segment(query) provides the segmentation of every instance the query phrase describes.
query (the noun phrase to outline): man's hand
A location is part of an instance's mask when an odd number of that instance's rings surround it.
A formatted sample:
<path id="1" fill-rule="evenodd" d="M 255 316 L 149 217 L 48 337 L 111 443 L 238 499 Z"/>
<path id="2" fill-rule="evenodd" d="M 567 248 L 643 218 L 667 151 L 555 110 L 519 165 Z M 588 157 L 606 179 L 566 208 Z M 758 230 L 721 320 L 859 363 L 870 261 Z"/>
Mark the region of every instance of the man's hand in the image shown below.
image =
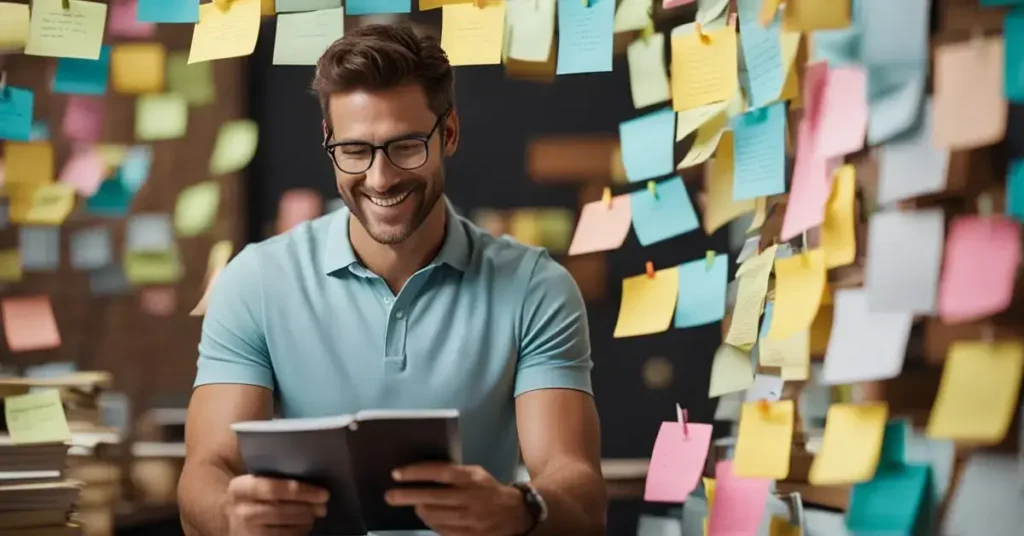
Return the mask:
<path id="1" fill-rule="evenodd" d="M 514 488 L 500 483 L 481 466 L 463 466 L 444 463 L 422 463 L 396 469 L 393 474 L 396 481 L 406 483 L 425 482 L 448 484 L 451 488 L 403 488 L 389 491 L 386 496 L 387 502 L 393 506 L 413 506 L 418 516 L 433 530 L 443 536 L 493 536 L 522 534 L 532 526 L 532 520 L 524 502 L 521 492 Z"/>
<path id="2" fill-rule="evenodd" d="M 326 515 L 326 503 L 329 495 L 326 490 L 291 480 L 257 477 L 250 475 L 243 475 L 232 479 L 228 487 L 226 507 L 230 536 L 295 535 L 305 535 L 310 531 L 316 519 Z"/>

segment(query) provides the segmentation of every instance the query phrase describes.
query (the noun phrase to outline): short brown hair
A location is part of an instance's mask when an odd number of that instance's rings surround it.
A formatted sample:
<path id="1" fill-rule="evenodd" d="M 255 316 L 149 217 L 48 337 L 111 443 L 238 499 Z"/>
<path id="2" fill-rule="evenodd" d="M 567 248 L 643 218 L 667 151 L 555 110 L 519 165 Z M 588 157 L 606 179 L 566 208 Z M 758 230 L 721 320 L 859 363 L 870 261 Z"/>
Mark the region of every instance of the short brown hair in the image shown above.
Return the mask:
<path id="1" fill-rule="evenodd" d="M 373 24 L 356 28 L 333 43 L 319 59 L 312 85 L 319 99 L 325 120 L 329 120 L 329 102 L 331 94 L 355 89 L 374 90 L 390 89 L 406 83 L 416 83 L 424 89 L 431 109 L 437 115 L 443 114 L 454 102 L 454 73 L 446 55 L 435 38 L 430 36 L 419 36 L 409 25 L 393 25 Z"/>

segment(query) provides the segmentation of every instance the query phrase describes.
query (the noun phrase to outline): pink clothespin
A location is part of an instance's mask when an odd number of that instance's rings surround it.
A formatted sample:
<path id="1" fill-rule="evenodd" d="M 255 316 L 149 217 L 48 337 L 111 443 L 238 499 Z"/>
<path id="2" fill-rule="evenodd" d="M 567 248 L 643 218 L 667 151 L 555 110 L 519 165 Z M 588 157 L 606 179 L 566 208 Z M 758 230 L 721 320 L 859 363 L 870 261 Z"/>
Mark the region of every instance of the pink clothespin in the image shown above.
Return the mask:
<path id="1" fill-rule="evenodd" d="M 682 428 L 684 437 L 688 437 L 688 413 L 686 409 L 681 408 L 681 407 L 678 403 L 676 404 L 677 420 Z"/>

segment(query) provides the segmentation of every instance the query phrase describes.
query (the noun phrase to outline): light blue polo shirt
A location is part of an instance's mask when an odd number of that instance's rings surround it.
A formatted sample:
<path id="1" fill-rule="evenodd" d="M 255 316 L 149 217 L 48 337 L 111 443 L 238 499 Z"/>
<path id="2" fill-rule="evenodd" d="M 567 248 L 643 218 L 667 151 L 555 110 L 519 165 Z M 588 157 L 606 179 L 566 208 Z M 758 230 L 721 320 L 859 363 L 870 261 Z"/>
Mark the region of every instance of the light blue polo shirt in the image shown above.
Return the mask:
<path id="1" fill-rule="evenodd" d="M 349 210 L 342 209 L 301 225 L 286 233 L 244 248 L 222 271 L 210 293 L 200 341 L 196 384 L 239 383 L 272 388 L 282 417 L 311 417 L 350 413 L 367 409 L 458 408 L 465 463 L 484 466 L 501 482 L 512 482 L 519 457 L 513 399 L 531 389 L 567 388 L 591 393 L 591 355 L 586 311 L 580 292 L 568 272 L 542 249 L 524 246 L 510 239 L 493 237 L 454 213 L 447 200 L 446 238 L 435 260 L 413 275 L 396 297 L 383 280 L 360 265 L 348 238 Z"/>

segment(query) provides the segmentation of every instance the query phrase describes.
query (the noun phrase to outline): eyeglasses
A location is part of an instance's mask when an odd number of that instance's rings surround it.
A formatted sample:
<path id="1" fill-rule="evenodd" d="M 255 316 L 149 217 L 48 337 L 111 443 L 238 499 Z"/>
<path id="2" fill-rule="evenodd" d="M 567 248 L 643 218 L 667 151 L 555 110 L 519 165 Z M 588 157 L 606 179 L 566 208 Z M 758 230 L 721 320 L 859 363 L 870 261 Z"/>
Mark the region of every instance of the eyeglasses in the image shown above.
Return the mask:
<path id="1" fill-rule="evenodd" d="M 437 119 L 427 135 L 411 135 L 390 140 L 381 146 L 365 142 L 327 142 L 334 134 L 329 131 L 322 146 L 331 157 L 336 167 L 344 173 L 356 175 L 365 173 L 373 166 L 378 150 L 382 151 L 393 165 L 402 170 L 413 170 L 425 165 L 429 157 L 429 141 L 447 116 L 451 108 L 449 107 Z"/>

